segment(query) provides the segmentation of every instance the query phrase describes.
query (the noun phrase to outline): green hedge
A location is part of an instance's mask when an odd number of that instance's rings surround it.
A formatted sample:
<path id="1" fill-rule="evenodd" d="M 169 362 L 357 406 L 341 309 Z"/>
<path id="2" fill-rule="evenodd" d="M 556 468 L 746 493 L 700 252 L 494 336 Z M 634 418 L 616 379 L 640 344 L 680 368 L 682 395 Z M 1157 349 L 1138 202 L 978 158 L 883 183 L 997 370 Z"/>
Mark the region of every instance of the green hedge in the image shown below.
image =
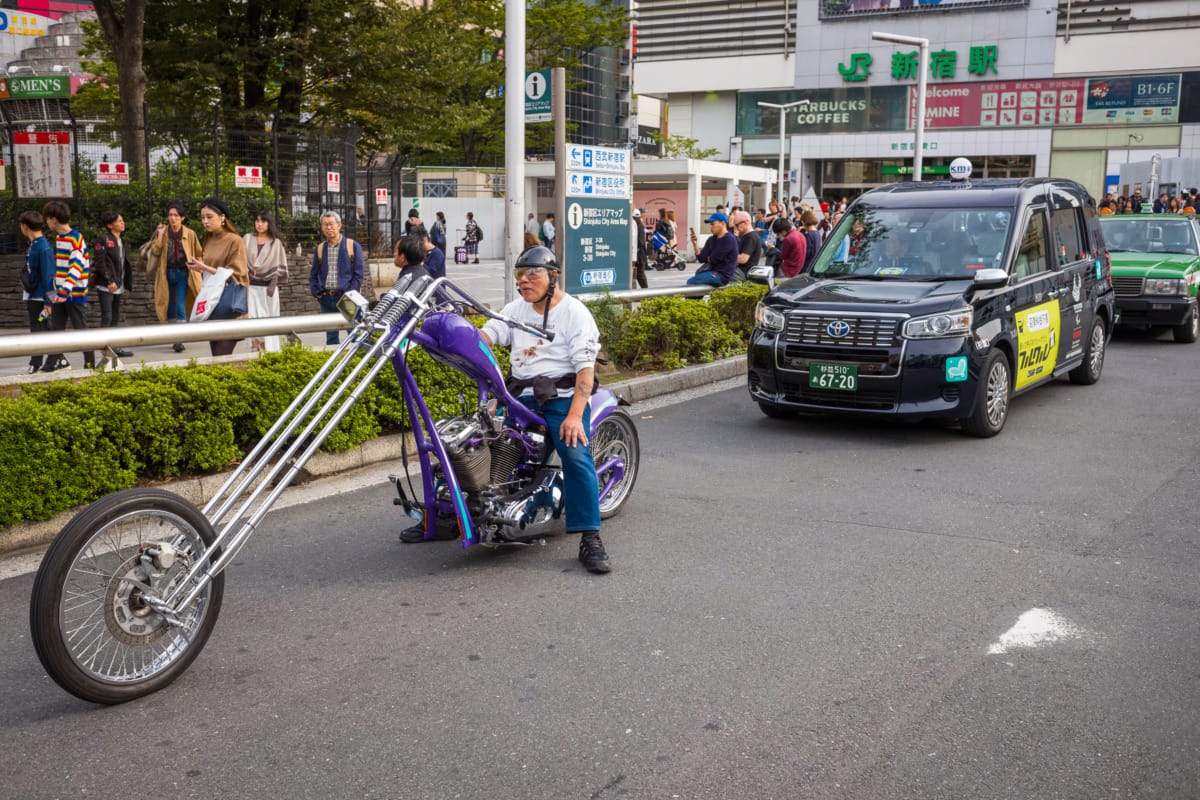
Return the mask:
<path id="1" fill-rule="evenodd" d="M 0 463 L 0 529 L 24 521 L 41 520 L 138 483 L 220 471 L 231 467 L 253 447 L 323 364 L 329 353 L 286 346 L 282 352 L 267 354 L 241 365 L 193 365 L 94 375 L 78 381 L 60 381 L 29 387 L 20 397 L 0 399 L 0 440 L 6 444 L 6 456 Z M 655 298 L 630 311 L 610 300 L 592 304 L 609 356 L 629 366 L 670 368 L 729 355 L 743 348 L 761 288 L 738 286 L 714 292 L 709 302 L 671 297 Z M 394 371 L 386 366 L 322 446 L 326 451 L 346 451 L 382 434 L 407 429 L 407 415 Z M 407 354 L 434 419 L 456 415 L 474 408 L 476 387 L 473 382 L 416 348 Z M 507 365 L 507 351 L 497 347 L 499 363 Z"/>

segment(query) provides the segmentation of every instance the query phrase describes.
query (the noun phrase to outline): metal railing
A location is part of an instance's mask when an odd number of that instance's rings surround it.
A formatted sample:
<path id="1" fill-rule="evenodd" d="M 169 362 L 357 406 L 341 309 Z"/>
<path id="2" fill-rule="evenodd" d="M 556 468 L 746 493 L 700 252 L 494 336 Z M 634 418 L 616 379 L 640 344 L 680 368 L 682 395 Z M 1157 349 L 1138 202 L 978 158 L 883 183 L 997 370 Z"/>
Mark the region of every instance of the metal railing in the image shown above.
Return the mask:
<path id="1" fill-rule="evenodd" d="M 260 336 L 295 334 L 350 328 L 349 324 L 339 313 L 295 316 L 198 322 L 182 324 L 161 324 L 142 326 L 33 333 L 0 337 L 0 358 L 5 357 L 89 350 L 99 351 L 109 347 L 131 347 L 200 341 L 242 339 Z"/>
<path id="2" fill-rule="evenodd" d="M 244 339 L 265 336 L 307 333 L 349 329 L 351 325 L 339 313 L 198 322 L 18 334 L 0 337 L 0 358 L 92 350 L 98 353 L 98 362 L 104 360 L 102 351 L 106 349 L 216 340 Z M 633 303 L 660 296 L 678 296 L 705 297 L 714 290 L 712 286 L 682 286 L 575 295 L 584 302 L 600 301 L 606 298 L 623 303 Z"/>

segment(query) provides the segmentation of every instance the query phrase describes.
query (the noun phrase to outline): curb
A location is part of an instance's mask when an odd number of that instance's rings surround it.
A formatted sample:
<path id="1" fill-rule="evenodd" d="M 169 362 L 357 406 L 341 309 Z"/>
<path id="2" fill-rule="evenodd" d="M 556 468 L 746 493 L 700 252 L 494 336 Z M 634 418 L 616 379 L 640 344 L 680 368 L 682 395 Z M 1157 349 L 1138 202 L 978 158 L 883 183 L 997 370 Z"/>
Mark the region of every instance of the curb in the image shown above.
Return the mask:
<path id="1" fill-rule="evenodd" d="M 745 374 L 745 356 L 741 355 L 709 363 L 606 385 L 608 389 L 634 403 L 703 386 Z M 312 480 L 354 470 L 387 461 L 399 461 L 402 448 L 402 435 L 387 435 L 369 441 L 354 449 L 337 453 L 318 453 L 309 460 L 293 485 L 301 485 Z M 82 507 L 65 511 L 48 520 L 17 524 L 0 532 L 0 558 L 46 546 Z M 228 472 L 165 482 L 163 486 L 199 506 L 207 502 L 233 472 Z M 408 452 L 415 450 L 410 434 L 404 434 L 408 439 Z"/>

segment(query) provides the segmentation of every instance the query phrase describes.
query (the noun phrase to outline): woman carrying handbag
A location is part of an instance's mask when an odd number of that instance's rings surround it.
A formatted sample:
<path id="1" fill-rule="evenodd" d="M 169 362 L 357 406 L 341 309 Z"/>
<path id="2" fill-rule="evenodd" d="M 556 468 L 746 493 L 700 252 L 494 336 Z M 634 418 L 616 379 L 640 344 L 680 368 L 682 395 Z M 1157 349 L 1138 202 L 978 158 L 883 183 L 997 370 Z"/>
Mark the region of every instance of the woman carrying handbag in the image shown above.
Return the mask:
<path id="1" fill-rule="evenodd" d="M 230 290 L 236 283 L 245 293 L 249 288 L 249 273 L 245 243 L 230 220 L 228 207 L 221 199 L 209 198 L 201 202 L 200 218 L 205 230 L 202 258 L 190 261 L 187 265 L 188 269 L 203 275 L 215 275 L 219 266 L 229 270 L 233 273 L 225 287 L 225 294 L 230 294 Z M 232 354 L 238 339 L 210 341 L 210 351 L 213 356 Z M 234 314 L 228 317 L 213 315 L 210 319 L 245 317 L 244 305 L 241 314 Z"/>

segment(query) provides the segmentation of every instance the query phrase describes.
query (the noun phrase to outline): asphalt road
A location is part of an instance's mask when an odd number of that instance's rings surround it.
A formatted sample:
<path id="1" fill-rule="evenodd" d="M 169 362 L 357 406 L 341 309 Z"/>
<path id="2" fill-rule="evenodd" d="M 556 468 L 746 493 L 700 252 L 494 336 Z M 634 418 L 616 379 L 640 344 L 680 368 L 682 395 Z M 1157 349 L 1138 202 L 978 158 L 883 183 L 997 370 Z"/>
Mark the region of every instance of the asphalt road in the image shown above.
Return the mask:
<path id="1" fill-rule="evenodd" d="M 536 798 L 1192 798 L 1200 796 L 1200 539 L 1197 532 L 1199 348 L 1123 336 L 1113 344 L 1102 381 L 1092 388 L 1058 383 L 1018 399 L 1002 435 L 979 441 L 942 426 L 874 424 L 818 417 L 782 422 L 762 417 L 741 388 L 654 409 L 636 409 L 644 457 L 635 495 L 604 533 L 616 566 L 611 576 L 590 576 L 575 562 L 575 541 L 553 536 L 544 549 L 463 552 L 455 543 L 398 544 L 402 524 L 386 484 L 275 511 L 229 572 L 223 613 L 205 652 L 179 681 L 159 694 L 116 708 L 93 707 L 64 694 L 40 670 L 26 630 L 30 574 L 0 581 L 0 797 Z"/>

